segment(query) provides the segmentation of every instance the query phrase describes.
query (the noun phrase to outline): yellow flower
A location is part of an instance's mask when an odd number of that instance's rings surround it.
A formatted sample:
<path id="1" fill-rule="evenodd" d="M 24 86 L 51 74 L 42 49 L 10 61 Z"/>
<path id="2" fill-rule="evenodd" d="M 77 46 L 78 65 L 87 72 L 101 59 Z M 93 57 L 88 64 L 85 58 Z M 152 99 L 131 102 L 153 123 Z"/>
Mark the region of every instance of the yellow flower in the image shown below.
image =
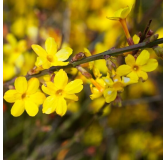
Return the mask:
<path id="1" fill-rule="evenodd" d="M 117 20 L 126 19 L 128 15 L 131 11 L 132 6 L 127 6 L 127 7 L 120 9 L 115 12 L 113 17 L 107 17 L 108 19 L 113 20 Z"/>
<path id="2" fill-rule="evenodd" d="M 79 93 L 83 88 L 83 82 L 81 79 L 77 79 L 68 83 L 68 78 L 66 72 L 62 69 L 58 71 L 54 78 L 54 83 L 52 82 L 46 82 L 45 85 L 42 85 L 42 89 L 45 93 L 49 95 L 46 99 L 43 104 L 43 113 L 49 114 L 55 111 L 57 111 L 55 112 L 61 116 L 62 116 L 66 113 L 67 109 L 66 99 L 77 101 L 78 99 L 78 98 L 75 94 L 75 93 Z"/>
<path id="3" fill-rule="evenodd" d="M 37 45 L 32 45 L 32 48 L 39 57 L 37 57 L 37 60 L 35 64 L 37 66 L 41 66 L 41 64 L 43 68 L 46 69 L 50 68 L 52 66 L 64 66 L 68 64 L 70 62 L 64 62 L 62 61 L 66 61 L 72 53 L 72 49 L 69 47 L 65 47 L 57 51 L 58 50 L 58 46 L 54 39 L 55 38 L 50 37 L 46 39 L 45 46 L 46 50 L 44 50 L 41 46 Z"/>
<path id="4" fill-rule="evenodd" d="M 124 89 L 123 88 L 128 85 L 133 83 L 137 83 L 139 81 L 126 77 L 122 77 L 122 80 L 118 75 L 114 77 L 113 80 L 107 76 L 108 77 L 103 77 L 104 82 L 105 80 L 106 86 L 104 92 L 105 101 L 108 103 L 109 103 L 115 100 L 117 96 L 118 91 L 119 92 L 123 92 Z"/>
<path id="5" fill-rule="evenodd" d="M 8 34 L 6 37 L 6 38 L 8 42 L 8 43 L 3 45 L 3 49 L 5 56 L 9 56 L 7 58 L 8 63 L 13 64 L 11 63 L 15 63 L 15 62 L 20 55 L 22 55 L 22 53 L 26 51 L 27 46 L 26 45 L 26 41 L 24 40 L 17 41 L 15 37 L 14 38 L 13 34 Z"/>
<path id="6" fill-rule="evenodd" d="M 131 55 L 129 53 L 125 59 L 126 65 L 122 65 L 117 68 L 116 73 L 120 76 L 128 75 L 126 76 L 129 77 L 133 79 L 138 80 L 140 76 L 143 80 L 147 80 L 148 78 L 148 76 L 146 72 L 150 72 L 156 69 L 158 65 L 158 63 L 156 59 L 150 59 L 150 54 L 147 50 L 143 50 L 137 58 L 135 61 L 135 58 Z"/>
<path id="7" fill-rule="evenodd" d="M 15 39 L 14 35 L 9 33 L 10 34 L 7 34 L 6 38 L 8 42 L 7 44 L 4 44 L 3 48 L 4 52 L 6 55 L 11 54 L 15 54 L 19 55 L 25 51 L 26 49 L 26 42 L 25 40 L 21 40 L 17 42 L 16 37 Z"/>
<path id="8" fill-rule="evenodd" d="M 40 91 L 38 91 L 39 85 L 39 80 L 36 78 L 32 78 L 27 82 L 26 78 L 24 77 L 17 77 L 14 84 L 15 85 L 15 89 L 13 90 L 9 90 L 5 93 L 4 98 L 7 102 L 12 103 L 14 103 L 13 107 L 12 105 L 11 114 L 15 117 L 21 116 L 25 109 L 29 116 L 34 116 L 38 113 L 39 107 L 43 102 L 45 98 L 45 95 Z"/>

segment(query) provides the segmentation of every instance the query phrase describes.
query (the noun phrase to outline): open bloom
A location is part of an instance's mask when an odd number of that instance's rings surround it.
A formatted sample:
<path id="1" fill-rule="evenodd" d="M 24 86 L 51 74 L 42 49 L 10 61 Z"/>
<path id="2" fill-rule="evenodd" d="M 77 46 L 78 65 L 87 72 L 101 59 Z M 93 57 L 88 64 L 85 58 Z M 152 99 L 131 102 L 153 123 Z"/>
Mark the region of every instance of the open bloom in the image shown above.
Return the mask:
<path id="1" fill-rule="evenodd" d="M 124 89 L 123 88 L 128 85 L 133 83 L 137 83 L 139 81 L 133 80 L 130 78 L 126 77 L 122 77 L 122 80 L 117 74 L 113 79 L 113 80 L 107 76 L 108 77 L 103 77 L 104 82 L 105 80 L 106 86 L 104 92 L 105 101 L 108 103 L 109 103 L 115 100 L 117 96 L 118 91 L 119 92 L 123 92 Z"/>
<path id="2" fill-rule="evenodd" d="M 39 107 L 43 102 L 45 98 L 45 95 L 40 91 L 38 91 L 39 85 L 39 80 L 36 78 L 32 78 L 27 82 L 26 78 L 24 77 L 17 77 L 14 84 L 15 85 L 15 89 L 11 90 L 9 90 L 5 93 L 4 98 L 7 102 L 12 103 L 14 103 L 11 110 L 11 114 L 16 117 L 20 116 L 24 111 L 25 109 L 29 116 L 34 116 L 38 113 Z"/>
<path id="3" fill-rule="evenodd" d="M 83 88 L 83 82 L 81 79 L 77 79 L 68 83 L 68 78 L 66 72 L 62 69 L 57 72 L 54 78 L 54 83 L 52 82 L 46 82 L 45 85 L 42 85 L 42 89 L 45 93 L 49 95 L 46 99 L 43 104 L 43 113 L 49 114 L 55 111 L 57 111 L 55 112 L 61 116 L 62 116 L 66 113 L 67 109 L 66 99 L 77 101 L 78 99 L 78 98 L 75 94 L 75 93 L 79 93 Z"/>
<path id="4" fill-rule="evenodd" d="M 7 33 L 6 40 L 9 42 L 3 45 L 3 50 L 5 58 L 4 60 L 7 65 L 8 65 L 15 70 L 15 74 L 17 68 L 21 68 L 23 64 L 24 60 L 24 58 L 23 53 L 26 51 L 27 47 L 26 42 L 25 40 L 21 40 L 17 41 L 17 40 L 14 36 L 14 35 L 9 33 L 8 35 Z M 4 70 L 6 67 L 5 65 L 5 67 Z M 7 68 L 9 68 L 8 66 Z M 6 74 L 8 74 L 7 72 Z"/>
<path id="5" fill-rule="evenodd" d="M 6 38 L 8 42 L 7 44 L 4 44 L 3 48 L 4 54 L 12 56 L 15 55 L 13 56 L 17 57 L 21 54 L 26 51 L 27 46 L 26 45 L 26 41 L 24 40 L 17 41 L 17 40 L 14 36 L 13 34 L 7 34 Z"/>
<path id="6" fill-rule="evenodd" d="M 69 47 L 65 47 L 57 51 L 58 50 L 58 46 L 54 39 L 55 38 L 50 37 L 46 39 L 45 46 L 46 50 L 44 50 L 41 46 L 37 45 L 32 45 L 32 48 L 39 57 L 37 57 L 37 60 L 35 64 L 37 67 L 41 66 L 45 69 L 47 69 L 51 67 L 52 66 L 64 66 L 68 64 L 70 62 L 63 62 L 67 60 L 72 53 L 72 49 Z"/>
<path id="7" fill-rule="evenodd" d="M 137 58 L 135 61 L 135 58 L 131 55 L 129 53 L 125 59 L 126 65 L 122 65 L 117 68 L 116 73 L 120 76 L 128 75 L 126 76 L 129 77 L 133 79 L 138 80 L 140 76 L 140 78 L 144 79 L 142 80 L 147 80 L 148 78 L 148 76 L 146 72 L 150 72 L 156 69 L 158 65 L 158 63 L 156 59 L 150 59 L 150 54 L 147 50 L 143 50 Z"/>

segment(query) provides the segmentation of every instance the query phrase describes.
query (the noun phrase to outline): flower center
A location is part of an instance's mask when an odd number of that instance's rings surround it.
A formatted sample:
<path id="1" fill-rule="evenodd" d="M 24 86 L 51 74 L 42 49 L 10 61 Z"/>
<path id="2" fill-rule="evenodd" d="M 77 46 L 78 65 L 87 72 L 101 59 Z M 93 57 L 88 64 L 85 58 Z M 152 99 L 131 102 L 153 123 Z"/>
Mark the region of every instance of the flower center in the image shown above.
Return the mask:
<path id="1" fill-rule="evenodd" d="M 50 63 L 51 62 L 53 61 L 53 56 L 51 55 L 47 55 L 47 59 Z"/>
<path id="2" fill-rule="evenodd" d="M 20 51 L 19 50 L 18 47 L 14 48 L 15 53 L 16 52 Z"/>
<path id="3" fill-rule="evenodd" d="M 138 66 L 134 66 L 133 69 L 135 71 L 136 71 L 140 68 Z"/>
<path id="4" fill-rule="evenodd" d="M 61 90 L 57 90 L 56 93 L 57 95 L 61 96 L 63 94 L 63 90 L 59 89 Z"/>
<path id="5" fill-rule="evenodd" d="M 23 100 L 26 96 L 26 93 L 22 94 L 22 98 Z"/>
<path id="6" fill-rule="evenodd" d="M 116 82 L 113 84 L 113 88 L 116 90 L 121 90 L 123 88 L 123 84 L 120 82 Z"/>

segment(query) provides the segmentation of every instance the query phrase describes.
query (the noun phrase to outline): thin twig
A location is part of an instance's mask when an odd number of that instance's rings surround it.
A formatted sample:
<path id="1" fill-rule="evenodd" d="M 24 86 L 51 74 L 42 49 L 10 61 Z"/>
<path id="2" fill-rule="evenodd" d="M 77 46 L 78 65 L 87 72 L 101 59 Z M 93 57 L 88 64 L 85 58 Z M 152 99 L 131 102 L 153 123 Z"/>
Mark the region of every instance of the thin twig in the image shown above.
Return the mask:
<path id="1" fill-rule="evenodd" d="M 143 42 L 145 39 L 151 24 L 152 20 L 149 20 L 149 21 L 140 39 L 139 43 Z"/>
<path id="2" fill-rule="evenodd" d="M 150 27 L 150 23 L 151 25 L 152 20 L 149 20 L 149 21 L 146 27 L 145 28 L 144 32 L 143 33 L 140 38 L 139 43 L 143 42 L 145 39 L 148 31 Z M 135 50 L 133 53 L 134 56 L 138 51 L 139 50 Z"/>

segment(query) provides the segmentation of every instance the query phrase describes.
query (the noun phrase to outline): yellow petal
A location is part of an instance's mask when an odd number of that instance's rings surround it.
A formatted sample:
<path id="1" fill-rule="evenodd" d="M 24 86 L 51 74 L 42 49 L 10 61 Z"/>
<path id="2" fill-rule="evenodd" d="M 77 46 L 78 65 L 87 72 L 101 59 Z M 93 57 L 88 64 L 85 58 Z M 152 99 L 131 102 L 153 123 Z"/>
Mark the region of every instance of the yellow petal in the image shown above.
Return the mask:
<path id="1" fill-rule="evenodd" d="M 32 101 L 29 100 L 31 99 L 26 99 L 24 102 L 25 105 L 25 109 L 28 114 L 28 115 L 33 117 L 38 113 L 39 109 L 38 105 L 36 104 Z"/>
<path id="2" fill-rule="evenodd" d="M 13 46 L 15 46 L 17 43 L 17 41 L 13 34 L 7 34 L 6 38 L 9 43 Z"/>
<path id="3" fill-rule="evenodd" d="M 135 80 L 128 77 L 122 77 L 122 82 L 124 85 L 125 86 L 135 83 L 139 82 L 137 81 L 139 80 Z"/>
<path id="4" fill-rule="evenodd" d="M 113 84 L 113 83 L 112 79 L 107 77 L 103 77 L 103 79 L 108 86 L 112 86 Z"/>
<path id="5" fill-rule="evenodd" d="M 77 79 L 73 81 L 72 81 L 66 85 L 65 89 L 64 89 L 67 94 L 72 94 L 80 92 L 83 88 L 83 84 L 82 86 L 83 82 L 81 79 Z"/>
<path id="6" fill-rule="evenodd" d="M 89 62 L 89 69 L 92 70 L 94 66 L 94 61 L 90 61 L 92 62 Z"/>
<path id="7" fill-rule="evenodd" d="M 60 69 L 58 73 L 56 74 L 54 78 L 54 82 L 55 86 L 59 89 L 63 89 L 67 84 L 68 81 L 68 77 L 66 73 L 63 69 Z"/>
<path id="8" fill-rule="evenodd" d="M 133 71 L 126 76 L 129 77 L 134 80 L 137 81 L 138 81 L 139 78 L 138 77 L 137 73 Z"/>
<path id="9" fill-rule="evenodd" d="M 20 52 L 22 52 L 26 51 L 27 46 L 26 45 L 26 41 L 24 40 L 20 40 L 17 45 L 18 48 Z"/>
<path id="10" fill-rule="evenodd" d="M 128 6 L 124 8 L 123 8 L 121 12 L 121 18 L 123 19 L 127 18 L 128 15 L 131 11 L 132 6 Z"/>
<path id="11" fill-rule="evenodd" d="M 148 76 L 146 72 L 139 70 L 137 73 L 138 77 L 140 77 L 144 80 L 147 80 L 148 78 Z"/>
<path id="12" fill-rule="evenodd" d="M 158 61 L 155 59 L 149 59 L 147 63 L 148 64 L 146 64 L 142 66 L 141 65 L 141 70 L 146 72 L 150 72 L 154 70 L 158 67 Z"/>
<path id="13" fill-rule="evenodd" d="M 20 77 L 16 78 L 14 85 L 16 89 L 17 92 L 21 93 L 25 93 L 27 89 L 27 81 L 25 77 Z"/>
<path id="14" fill-rule="evenodd" d="M 140 40 L 140 37 L 135 34 L 133 37 L 134 44 L 138 44 Z"/>
<path id="15" fill-rule="evenodd" d="M 91 55 L 90 51 L 86 48 L 84 48 L 84 52 L 86 56 L 87 57 L 91 56 Z"/>
<path id="16" fill-rule="evenodd" d="M 143 50 L 137 58 L 136 60 L 136 64 L 140 66 L 143 65 L 144 65 L 148 62 L 150 55 L 148 51 L 147 50 Z"/>
<path id="17" fill-rule="evenodd" d="M 45 99 L 46 99 L 45 94 L 41 93 L 43 92 L 38 91 L 37 92 L 31 95 L 30 96 L 30 100 L 37 104 L 38 105 L 44 104 L 43 103 Z"/>
<path id="18" fill-rule="evenodd" d="M 12 107 L 11 112 L 11 114 L 15 117 L 17 117 L 21 115 L 24 111 L 24 105 L 23 100 L 17 100 Z"/>
<path id="19" fill-rule="evenodd" d="M 92 65 L 93 69 L 93 73 L 96 78 L 100 78 L 102 75 L 100 72 L 100 71 L 97 67 L 93 66 Z M 93 63 L 93 65 L 94 65 L 94 64 Z"/>
<path id="20" fill-rule="evenodd" d="M 51 63 L 51 66 L 65 66 L 69 64 L 69 62 L 63 62 L 55 60 L 55 61 Z"/>
<path id="21" fill-rule="evenodd" d="M 78 101 L 78 96 L 77 96 L 74 94 L 66 94 L 65 93 L 64 98 L 75 101 Z"/>
<path id="22" fill-rule="evenodd" d="M 3 52 L 6 54 L 10 54 L 12 51 L 13 53 L 13 49 L 11 45 L 9 44 L 4 44 L 3 47 Z"/>
<path id="23" fill-rule="evenodd" d="M 120 19 L 119 15 L 118 17 L 105 17 L 111 20 L 116 20 L 116 21 L 120 20 Z"/>
<path id="24" fill-rule="evenodd" d="M 56 113 L 61 116 L 63 116 L 65 114 L 67 110 L 67 106 L 66 101 L 63 97 L 58 97 L 58 104 L 56 108 Z"/>
<path id="25" fill-rule="evenodd" d="M 118 81 L 121 82 L 121 77 L 119 75 L 115 75 L 113 78 L 113 81 L 116 82 Z"/>
<path id="26" fill-rule="evenodd" d="M 94 93 L 90 95 L 91 100 L 93 100 L 102 96 L 102 92 L 97 92 L 99 93 Z"/>
<path id="27" fill-rule="evenodd" d="M 58 89 L 56 88 L 55 84 L 53 82 L 45 82 L 45 85 L 42 85 L 42 89 L 44 93 L 48 94 L 48 95 L 55 95 L 56 90 Z M 46 85 L 46 86 L 45 86 Z"/>
<path id="28" fill-rule="evenodd" d="M 38 90 L 39 86 L 39 84 L 40 84 L 38 79 L 34 77 L 35 78 L 31 78 L 28 82 L 27 91 L 28 94 L 33 94 Z"/>
<path id="29" fill-rule="evenodd" d="M 35 63 L 35 66 L 40 67 L 42 65 L 43 65 L 44 62 L 42 58 L 41 57 L 37 57 L 37 59 Z"/>
<path id="30" fill-rule="evenodd" d="M 130 54 L 128 54 L 125 59 L 125 61 L 127 65 L 132 67 L 133 65 L 134 67 L 135 62 L 135 58 Z"/>
<path id="31" fill-rule="evenodd" d="M 34 51 L 37 55 L 43 59 L 45 59 L 47 57 L 47 53 L 41 46 L 33 44 L 32 46 L 31 46 Z"/>
<path id="32" fill-rule="evenodd" d="M 56 53 L 57 60 L 59 61 L 63 61 L 67 60 L 72 53 L 72 49 L 69 47 L 65 47 L 63 48 Z"/>
<path id="33" fill-rule="evenodd" d="M 127 6 L 127 7 L 120 9 L 115 12 L 113 17 L 107 17 L 108 19 L 115 20 L 125 19 L 127 17 L 131 10 L 132 6 Z"/>
<path id="34" fill-rule="evenodd" d="M 123 76 L 126 75 L 132 71 L 131 67 L 127 65 L 122 65 L 118 67 L 116 71 L 116 72 L 119 76 Z"/>
<path id="35" fill-rule="evenodd" d="M 57 53 L 58 46 L 54 39 L 55 38 L 50 37 L 48 38 L 47 39 L 45 43 L 46 50 L 48 54 L 53 55 L 55 55 L 56 51 Z"/>
<path id="36" fill-rule="evenodd" d="M 94 88 L 92 84 L 90 84 L 90 87 L 91 93 L 99 93 L 99 91 L 95 86 Z"/>
<path id="37" fill-rule="evenodd" d="M 52 96 L 50 96 L 46 98 L 43 104 L 43 107 L 42 112 L 46 114 L 50 114 L 54 112 L 57 106 L 58 102 L 58 98 L 54 95 Z"/>
<path id="38" fill-rule="evenodd" d="M 15 90 L 7 90 L 9 91 L 5 92 L 4 98 L 7 102 L 12 103 L 14 103 L 16 100 L 21 99 L 21 94 L 19 93 Z"/>
<path id="39" fill-rule="evenodd" d="M 51 63 L 51 61 L 50 63 L 47 59 L 46 61 L 43 61 L 42 67 L 45 69 L 47 69 L 51 67 L 52 66 Z"/>
<path id="40" fill-rule="evenodd" d="M 90 96 L 91 99 L 93 100 L 102 96 L 103 92 L 100 92 L 95 86 L 94 88 L 92 84 L 90 84 L 90 89 L 92 94 Z"/>
<path id="41" fill-rule="evenodd" d="M 123 10 L 124 9 L 120 9 L 115 12 L 113 17 L 109 17 L 109 19 L 114 20 L 119 20 L 121 18 L 121 14 Z"/>
<path id="42" fill-rule="evenodd" d="M 114 90 L 110 88 L 106 89 L 104 92 L 104 96 L 107 103 L 109 103 L 115 100 L 115 99 L 117 95 L 117 91 Z"/>

